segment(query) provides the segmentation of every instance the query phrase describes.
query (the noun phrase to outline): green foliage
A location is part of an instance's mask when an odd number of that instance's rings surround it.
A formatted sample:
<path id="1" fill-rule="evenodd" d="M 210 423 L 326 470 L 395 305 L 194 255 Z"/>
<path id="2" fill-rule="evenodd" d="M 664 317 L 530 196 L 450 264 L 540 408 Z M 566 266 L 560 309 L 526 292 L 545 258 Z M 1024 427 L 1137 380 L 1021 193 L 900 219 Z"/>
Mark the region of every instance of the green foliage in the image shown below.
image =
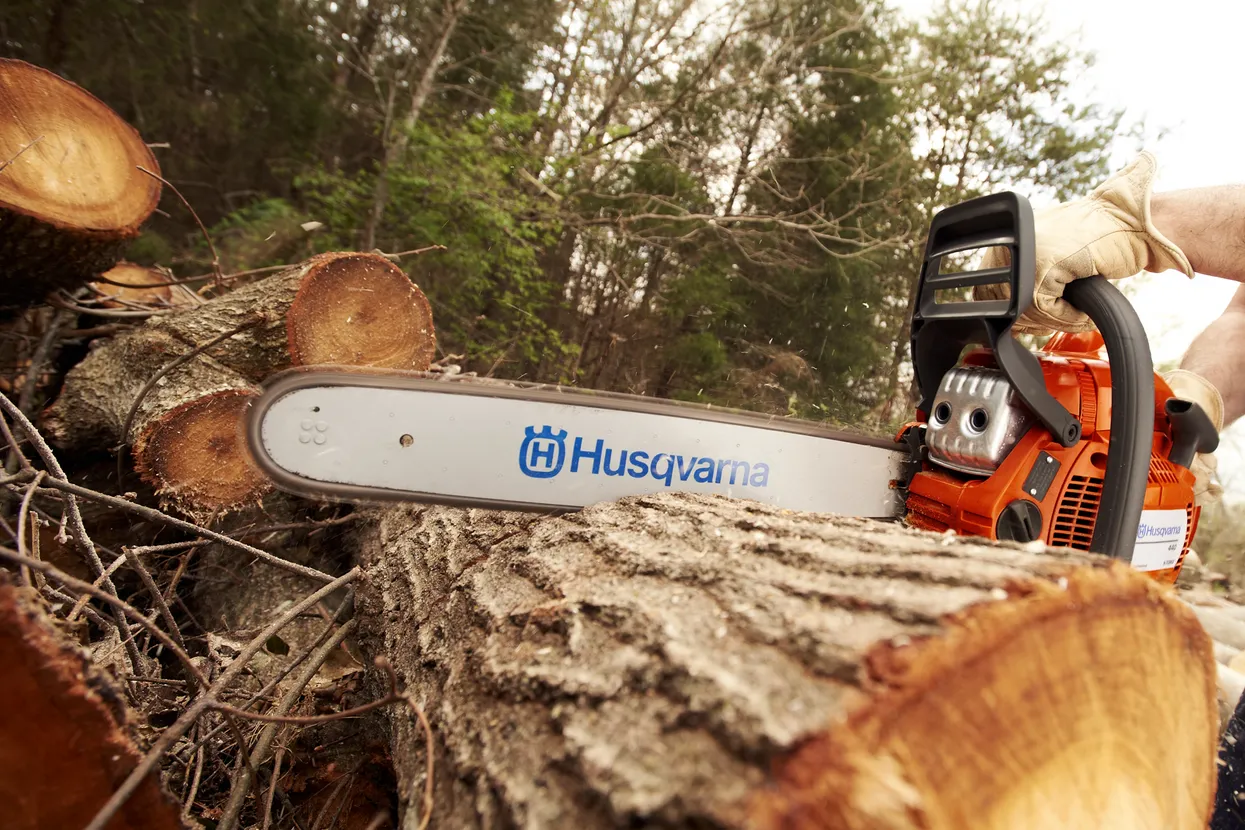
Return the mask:
<path id="1" fill-rule="evenodd" d="M 879 0 L 728 0 L 707 4 L 601 0 L 468 0 L 455 17 L 444 0 L 110 0 L 82 3 L 14 0 L 0 7 L 0 52 L 50 66 L 101 97 L 161 148 L 161 165 L 209 225 L 226 271 L 294 261 L 316 251 L 374 246 L 389 252 L 446 246 L 401 263 L 432 300 L 441 349 L 481 373 L 562 382 L 887 428 L 907 417 L 907 318 L 926 229 L 937 209 L 986 192 L 1013 188 L 1038 199 L 1076 197 L 1103 177 L 1113 141 L 1126 132 L 1119 113 L 1084 96 L 1077 81 L 1092 58 L 1028 12 L 1022 0 L 943 0 L 926 20 L 909 21 Z M 169 197 L 130 256 L 202 273 L 210 258 L 197 227 L 180 203 Z"/>
<path id="2" fill-rule="evenodd" d="M 126 250 L 125 259 L 138 264 L 150 266 L 166 264 L 172 261 L 175 255 L 175 248 L 169 240 L 154 230 L 148 228 L 143 231 L 140 236 L 131 242 Z"/>
<path id="3" fill-rule="evenodd" d="M 256 201 L 227 215 L 209 229 L 216 250 L 221 259 L 221 267 L 226 272 L 265 267 L 300 260 L 310 253 L 311 247 L 308 235 L 300 226 L 309 219 L 285 198 L 269 198 Z M 201 241 L 195 248 L 205 266 L 211 263 L 206 241 Z"/>
<path id="4" fill-rule="evenodd" d="M 547 354 L 566 355 L 570 351 L 557 330 L 541 321 L 539 314 L 558 303 L 555 286 L 543 276 L 537 254 L 555 238 L 559 225 L 543 199 L 520 186 L 520 171 L 529 161 L 518 139 L 530 126 L 530 118 L 499 109 L 472 117 L 459 127 L 447 130 L 422 123 L 413 127 L 406 158 L 389 170 L 390 202 L 376 240 L 391 251 L 441 245 L 447 249 L 424 254 L 406 266 L 433 304 L 442 350 L 466 355 L 473 369 L 505 375 L 507 367 L 532 365 Z M 321 169 L 301 176 L 296 183 L 308 212 L 328 227 L 317 243 L 321 249 L 355 246 L 359 219 L 370 208 L 375 172 L 366 170 L 348 174 Z"/>

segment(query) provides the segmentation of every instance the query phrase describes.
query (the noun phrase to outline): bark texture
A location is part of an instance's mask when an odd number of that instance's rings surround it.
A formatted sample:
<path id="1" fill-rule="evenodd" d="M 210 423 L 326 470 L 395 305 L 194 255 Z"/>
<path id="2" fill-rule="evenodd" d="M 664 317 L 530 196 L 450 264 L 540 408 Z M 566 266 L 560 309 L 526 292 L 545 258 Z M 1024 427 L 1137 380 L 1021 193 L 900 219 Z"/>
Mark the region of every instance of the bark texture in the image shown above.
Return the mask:
<path id="1" fill-rule="evenodd" d="M 792 513 L 749 502 L 674 495 L 625 499 L 561 518 L 406 506 L 379 511 L 358 538 L 367 577 L 358 597 L 368 653 L 386 655 L 430 718 L 436 739 L 434 827 L 705 827 L 962 828 L 1031 826 L 1204 828 L 1212 804 L 1217 723 L 1213 647 L 1191 611 L 1171 591 L 1116 563 L 1071 551 L 984 545 L 861 520 Z M 417 721 L 394 710 L 391 738 L 409 825 L 415 826 L 428 760 Z"/>
<path id="2" fill-rule="evenodd" d="M 0 59 L 0 165 L 5 168 L 0 180 L 0 309 L 6 312 L 39 301 L 56 288 L 74 288 L 113 266 L 159 202 L 160 182 L 136 169 L 140 166 L 158 174 L 158 163 L 137 132 L 102 102 L 78 86 L 47 71 L 18 60 Z"/>

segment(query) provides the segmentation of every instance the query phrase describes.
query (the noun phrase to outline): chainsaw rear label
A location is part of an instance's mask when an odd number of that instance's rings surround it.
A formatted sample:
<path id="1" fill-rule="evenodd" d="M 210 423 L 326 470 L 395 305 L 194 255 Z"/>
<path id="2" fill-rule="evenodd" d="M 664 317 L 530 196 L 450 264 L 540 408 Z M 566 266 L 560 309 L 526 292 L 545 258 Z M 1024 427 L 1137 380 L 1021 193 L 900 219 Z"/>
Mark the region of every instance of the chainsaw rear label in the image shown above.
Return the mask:
<path id="1" fill-rule="evenodd" d="M 1158 570 L 1175 567 L 1183 549 L 1187 526 L 1187 511 L 1179 509 L 1147 510 L 1142 511 L 1132 561 L 1133 568 L 1143 571 Z"/>
<path id="2" fill-rule="evenodd" d="M 264 416 L 259 438 L 268 465 L 293 489 L 342 493 L 341 485 L 372 491 L 351 493 L 354 497 L 384 496 L 532 509 L 573 509 L 626 496 L 675 491 L 724 494 L 804 510 L 872 517 L 898 516 L 903 506 L 889 482 L 897 476 L 901 450 L 769 427 L 765 418 L 752 425 L 549 400 L 376 387 L 326 385 L 294 389 L 273 402 Z"/>

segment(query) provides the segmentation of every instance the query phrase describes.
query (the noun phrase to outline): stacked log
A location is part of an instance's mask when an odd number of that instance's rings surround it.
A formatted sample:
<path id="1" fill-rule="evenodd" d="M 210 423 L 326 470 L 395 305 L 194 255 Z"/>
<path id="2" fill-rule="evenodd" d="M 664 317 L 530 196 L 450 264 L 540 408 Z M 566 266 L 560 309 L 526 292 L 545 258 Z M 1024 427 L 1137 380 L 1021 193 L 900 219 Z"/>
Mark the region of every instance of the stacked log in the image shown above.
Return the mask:
<path id="1" fill-rule="evenodd" d="M 134 769 L 141 756 L 135 744 L 136 720 L 116 683 L 74 644 L 47 614 L 33 590 L 15 587 L 7 576 L 0 573 L 0 660 L 4 666 L 5 682 L 0 685 L 0 794 L 4 804 L 4 826 L 13 830 L 44 830 L 85 826 L 113 794 L 114 787 Z M 179 807 L 162 787 L 157 774 L 149 774 L 109 827 L 131 830 L 180 830 L 184 825 L 178 818 Z"/>
<path id="2" fill-rule="evenodd" d="M 139 328 L 103 342 L 67 374 L 62 393 L 45 414 L 43 424 L 55 446 L 67 449 L 131 446 L 137 472 L 152 485 L 165 504 L 199 517 L 214 515 L 256 503 L 272 486 L 254 464 L 245 440 L 243 416 L 249 403 L 260 393 L 259 384 L 274 373 L 290 367 L 323 364 L 415 370 L 427 369 L 435 351 L 435 327 L 426 297 L 402 270 L 380 254 L 326 253 L 195 307 L 156 316 Z M 165 373 L 165 368 L 194 349 L 218 339 L 215 345 Z"/>

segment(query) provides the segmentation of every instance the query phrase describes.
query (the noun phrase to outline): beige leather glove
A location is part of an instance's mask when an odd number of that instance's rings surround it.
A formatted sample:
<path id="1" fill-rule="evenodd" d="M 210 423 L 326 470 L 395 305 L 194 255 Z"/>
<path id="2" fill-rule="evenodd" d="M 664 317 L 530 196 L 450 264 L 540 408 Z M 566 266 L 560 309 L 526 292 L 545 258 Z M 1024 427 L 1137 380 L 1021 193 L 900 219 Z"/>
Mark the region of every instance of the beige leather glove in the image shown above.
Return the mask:
<path id="1" fill-rule="evenodd" d="M 1162 375 L 1176 397 L 1198 403 L 1209 417 L 1218 432 L 1223 432 L 1224 405 L 1221 394 L 1214 385 L 1198 374 L 1184 369 L 1178 369 Z M 1216 479 L 1217 461 L 1213 453 L 1200 453 L 1195 456 L 1190 468 L 1196 477 L 1194 493 L 1196 505 L 1203 507 L 1219 500 L 1223 492 L 1223 488 Z"/>
<path id="2" fill-rule="evenodd" d="M 1086 198 L 1035 212 L 1036 256 L 1035 303 L 1014 327 L 1017 331 L 1046 334 L 1054 330 L 1074 332 L 1094 330 L 1089 318 L 1061 298 L 1065 285 L 1076 279 L 1098 274 L 1110 279 L 1128 278 L 1144 271 L 1161 272 L 1172 268 L 1192 277 L 1193 271 L 1183 252 L 1159 232 L 1151 222 L 1150 197 L 1158 162 L 1150 152 L 1144 152 L 1126 168 L 1106 180 Z M 1009 264 L 1009 250 L 1005 248 L 989 248 L 981 268 L 1002 267 Z M 975 291 L 975 299 L 1004 299 L 1009 291 L 1005 285 L 979 286 Z"/>

